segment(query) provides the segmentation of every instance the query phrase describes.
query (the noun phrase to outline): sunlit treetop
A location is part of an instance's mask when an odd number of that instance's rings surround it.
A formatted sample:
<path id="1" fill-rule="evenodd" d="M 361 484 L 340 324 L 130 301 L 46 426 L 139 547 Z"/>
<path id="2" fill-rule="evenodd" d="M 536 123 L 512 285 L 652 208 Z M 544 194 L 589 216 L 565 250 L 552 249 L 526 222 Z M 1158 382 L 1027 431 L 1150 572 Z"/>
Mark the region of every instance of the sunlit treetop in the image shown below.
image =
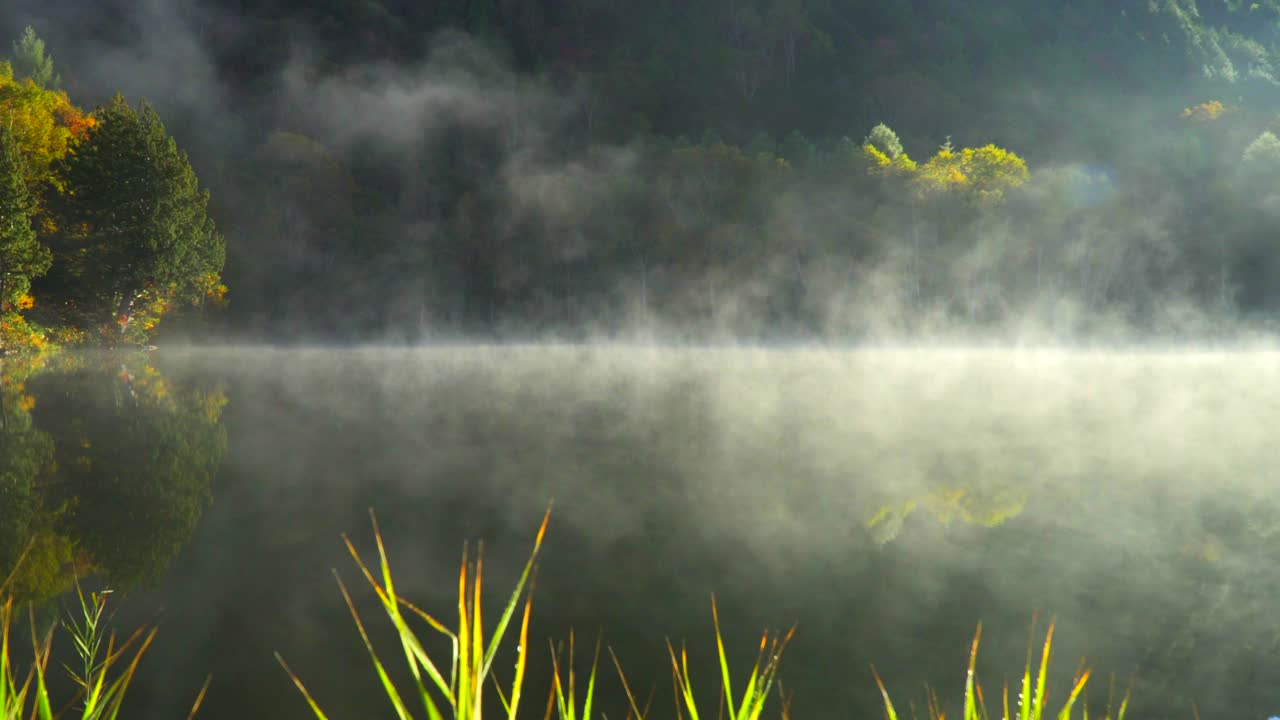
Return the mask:
<path id="1" fill-rule="evenodd" d="M 1031 177 L 1025 161 L 1014 152 L 991 144 L 981 147 L 956 150 L 949 140 L 924 165 L 918 165 L 905 152 L 893 131 L 882 124 L 877 126 L 863 144 L 862 153 L 871 174 L 884 176 L 895 175 L 911 178 L 921 196 L 939 193 L 969 193 L 980 202 L 995 203 L 1001 200 L 1005 191 L 1023 184 Z"/>
<path id="2" fill-rule="evenodd" d="M 89 129 L 95 125 L 95 120 L 73 105 L 65 92 L 43 88 L 31 79 L 16 79 L 12 65 L 7 62 L 0 62 L 0 117 L 4 117 L 10 127 L 27 167 L 28 188 L 36 190 L 39 184 L 50 177 L 49 169 L 54 161 L 65 156 L 71 143 L 86 136 Z"/>
<path id="3" fill-rule="evenodd" d="M 41 88 L 57 89 L 61 83 L 61 78 L 54 72 L 52 56 L 47 54 L 44 40 L 39 38 L 32 27 L 27 26 L 20 38 L 13 43 L 13 60 L 19 79 L 29 79 Z"/>
<path id="4" fill-rule="evenodd" d="M 1216 100 L 1210 100 L 1184 109 L 1181 114 L 1181 117 L 1187 120 L 1198 123 L 1210 122 L 1218 119 L 1231 110 L 1220 101 Z"/>

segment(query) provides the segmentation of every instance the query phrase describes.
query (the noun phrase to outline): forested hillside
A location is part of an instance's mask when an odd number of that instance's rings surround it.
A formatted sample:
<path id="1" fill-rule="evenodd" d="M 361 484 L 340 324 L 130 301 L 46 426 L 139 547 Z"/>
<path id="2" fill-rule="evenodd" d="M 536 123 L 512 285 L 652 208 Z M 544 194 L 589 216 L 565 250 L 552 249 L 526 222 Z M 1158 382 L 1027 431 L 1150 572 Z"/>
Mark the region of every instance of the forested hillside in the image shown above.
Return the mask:
<path id="1" fill-rule="evenodd" d="M 1280 0 L 1020 0 L 876 2 L 861 0 L 734 0 L 623 2 L 619 0 L 262 2 L 102 3 L 20 0 L 0 23 L 14 38 L 30 22 L 50 44 L 63 87 L 86 103 L 106 103 L 116 90 L 152 101 L 212 192 L 210 211 L 227 237 L 226 305 L 215 327 L 248 338 L 419 339 L 437 336 L 626 333 L 642 328 L 679 336 L 882 337 L 956 332 L 1058 338 L 1225 333 L 1270 325 L 1280 305 L 1276 286 L 1280 164 Z M 47 287 L 64 293 L 73 283 L 55 261 Z"/>

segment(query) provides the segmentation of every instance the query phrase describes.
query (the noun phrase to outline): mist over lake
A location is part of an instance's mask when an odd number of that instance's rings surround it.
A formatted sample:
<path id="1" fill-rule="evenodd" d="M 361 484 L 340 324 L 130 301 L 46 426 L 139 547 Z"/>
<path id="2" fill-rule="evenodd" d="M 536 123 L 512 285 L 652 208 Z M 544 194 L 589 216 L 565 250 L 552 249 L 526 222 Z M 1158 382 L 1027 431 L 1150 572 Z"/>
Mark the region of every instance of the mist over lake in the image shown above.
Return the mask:
<path id="1" fill-rule="evenodd" d="M 1272 352 L 920 348 L 879 349 L 479 345 L 414 349 L 294 350 L 229 347 L 158 350 L 141 361 L 174 397 L 213 387 L 226 396 L 216 424 L 225 430 L 225 450 L 195 529 L 151 581 L 127 588 L 116 619 L 123 627 L 157 618 L 161 631 L 140 668 L 126 707 L 146 718 L 183 715 L 207 673 L 215 675 L 201 717 L 305 717 L 308 710 L 271 654 L 280 651 L 334 717 L 386 704 L 332 576 L 335 567 L 363 608 L 374 639 L 394 659 L 395 639 L 338 536 L 347 533 L 362 552 L 374 553 L 368 510 L 375 511 L 401 594 L 441 617 L 454 612 L 462 541 L 484 541 L 486 586 L 499 603 L 516 579 L 546 507 L 555 501 L 534 592 L 533 659 L 549 658 L 546 640 L 577 634 L 581 662 L 601 631 L 638 689 L 671 692 L 664 637 L 687 642 L 708 693 L 715 684 L 710 599 L 715 593 L 730 654 L 747 663 L 763 629 L 798 627 L 781 667 L 797 716 L 875 715 L 884 711 L 868 665 L 872 662 L 895 695 L 923 703 L 922 682 L 955 699 L 975 625 L 985 625 L 978 674 L 993 688 L 1022 668 L 1033 613 L 1058 623 L 1052 678 L 1065 684 L 1082 656 L 1099 674 L 1090 705 L 1104 706 L 1108 674 L 1134 687 L 1134 713 L 1184 715 L 1194 700 L 1203 716 L 1255 716 L 1269 711 L 1280 625 L 1270 608 L 1280 577 L 1270 561 L 1280 541 L 1272 430 L 1280 416 L 1280 355 Z M 31 419 L 35 431 L 68 423 L 88 425 L 103 412 L 119 417 L 94 443 L 128 440 L 133 406 L 119 360 L 91 356 L 32 374 L 24 384 Z M 58 406 L 56 393 L 74 378 L 116 391 L 117 401 Z M 597 702 L 611 715 L 626 703 L 607 663 Z M 544 701 L 550 663 L 537 662 L 525 690 L 534 706 Z M 160 477 L 142 453 L 117 459 L 141 477 Z"/>

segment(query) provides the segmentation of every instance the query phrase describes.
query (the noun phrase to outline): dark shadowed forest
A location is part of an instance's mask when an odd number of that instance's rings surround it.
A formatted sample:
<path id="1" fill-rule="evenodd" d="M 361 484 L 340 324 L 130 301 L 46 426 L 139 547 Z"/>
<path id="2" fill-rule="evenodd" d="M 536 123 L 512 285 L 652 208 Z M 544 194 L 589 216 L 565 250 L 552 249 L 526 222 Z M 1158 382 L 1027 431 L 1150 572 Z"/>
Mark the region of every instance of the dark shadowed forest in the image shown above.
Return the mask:
<path id="1" fill-rule="evenodd" d="M 984 1 L 720 0 L 692 3 L 603 0 L 407 2 L 76 2 L 19 0 L 0 25 L 14 39 L 30 24 L 48 46 L 50 77 L 85 112 L 122 92 L 128 103 L 150 102 L 191 161 L 227 249 L 216 313 L 182 319 L 182 301 L 154 332 L 190 337 L 211 333 L 257 340 L 412 340 L 459 336 L 600 336 L 651 332 L 670 337 L 882 338 L 953 333 L 1056 340 L 1226 334 L 1269 329 L 1277 309 L 1275 223 L 1279 215 L 1280 3 L 1195 0 Z M 32 280 L 30 321 L 55 327 L 72 263 L 55 260 L 65 227 L 43 237 L 56 256 L 46 276 Z"/>

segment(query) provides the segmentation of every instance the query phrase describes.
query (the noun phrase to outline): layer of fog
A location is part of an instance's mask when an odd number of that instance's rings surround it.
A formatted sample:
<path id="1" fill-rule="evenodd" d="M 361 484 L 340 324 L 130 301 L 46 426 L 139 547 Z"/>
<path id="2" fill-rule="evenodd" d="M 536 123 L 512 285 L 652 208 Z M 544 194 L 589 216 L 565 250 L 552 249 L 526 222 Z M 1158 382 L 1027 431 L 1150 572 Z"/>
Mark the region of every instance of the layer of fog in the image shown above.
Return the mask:
<path id="1" fill-rule="evenodd" d="M 487 221 L 497 246 L 463 249 L 492 259 L 495 283 L 520 283 L 531 271 L 525 259 L 580 260 L 577 273 L 607 261 L 608 248 L 650 241 L 657 229 L 640 225 L 629 240 L 597 223 L 633 184 L 649 182 L 634 143 L 581 143 L 585 86 L 564 89 L 518 73 L 480 42 L 459 33 L 441 33 L 423 59 L 403 65 L 371 64 L 333 69 L 317 58 L 304 35 L 282 50 L 282 70 L 249 93 L 218 76 L 205 36 L 235 38 L 244 30 L 236 17 L 212 15 L 189 2 L 151 2 L 129 4 L 113 33 L 100 32 L 91 43 L 77 39 L 77 9 L 19 3 L 0 18 L 0 28 L 31 21 L 44 33 L 78 100 L 92 106 L 117 90 L 154 102 L 215 192 L 214 206 L 225 229 L 243 303 L 262 302 L 241 317 L 250 331 L 288 339 L 291 327 L 325 316 L 310 332 L 411 341 L 454 333 L 467 312 L 465 292 L 452 285 L 457 227 L 447 227 L 457 208 L 435 208 L 428 149 L 464 130 L 500 156 L 496 170 L 481 162 L 469 181 L 498 189 L 499 200 Z M 924 232 L 869 198 L 850 197 L 816 182 L 763 201 L 765 221 L 749 227 L 724 217 L 714 234 L 729 239 L 720 267 L 699 275 L 638 263 L 588 308 L 576 307 L 574 299 L 532 295 L 494 329 L 508 336 L 526 337 L 544 326 L 571 327 L 573 336 L 758 337 L 774 331 L 765 318 L 782 297 L 809 318 L 803 335 L 863 339 L 982 337 L 1021 342 L 1257 337 L 1270 331 L 1269 319 L 1240 317 L 1217 238 L 1207 238 L 1200 257 L 1180 258 L 1170 240 L 1185 230 L 1185 198 L 1130 176 L 1124 189 L 1112 186 L 1107 163 L 1038 161 L 1036 148 L 1012 147 L 1032 160 L 1033 180 L 1009 200 L 1015 208 L 941 243 L 935 222 Z M 263 156 L 271 160 L 277 131 L 318 141 L 310 161 L 324 164 L 334 155 L 374 157 L 389 174 L 397 193 L 360 233 L 377 239 L 383 254 L 347 268 L 328 228 L 341 207 L 246 184 Z M 1170 148 L 1150 132 L 1150 119 L 1176 113 L 1177 98 L 1150 98 L 1123 112 L 1078 88 L 1052 96 L 1058 106 L 1089 109 L 1085 117 L 1107 124 L 1098 152 L 1120 162 L 1144 157 L 1157 175 Z M 851 216 L 856 218 L 869 258 L 843 258 Z M 1236 138 L 1217 162 L 1228 176 L 1252 138 Z M 1267 213 L 1271 199 L 1243 181 L 1240 201 Z M 650 307 L 649 296 L 661 287 L 676 300 L 660 314 Z M 954 138 L 958 145 L 978 146 L 1002 135 L 994 125 L 990 137 Z M 269 213 L 283 213 L 285 229 L 254 224 Z M 1045 94 L 1037 89 L 1022 103 L 1033 116 Z M 750 248 L 786 248 L 757 264 Z M 422 282 L 387 282 L 406 273 L 421 272 Z M 870 128 L 849 127 L 848 136 L 859 143 Z M 334 286 L 306 287 L 305 278 L 319 276 Z M 342 169 L 320 182 L 349 183 Z M 922 160 L 933 148 L 908 148 Z M 284 233 L 266 244 L 258 233 Z M 1119 206 L 1100 205 L 1123 192 Z"/>
<path id="2" fill-rule="evenodd" d="M 541 588 L 544 615 L 609 626 L 611 617 L 669 623 L 675 607 L 684 621 L 662 632 L 697 631 L 711 590 L 754 622 L 776 626 L 805 618 L 793 679 L 801 685 L 816 656 L 860 674 L 862 662 L 931 657 L 918 671 L 939 683 L 954 674 L 966 632 L 980 619 L 994 625 L 989 657 L 1017 660 L 1032 612 L 1060 619 L 1064 657 L 1085 655 L 1105 672 L 1135 673 L 1148 702 L 1244 703 L 1236 673 L 1280 636 L 1267 604 L 1280 579 L 1260 565 L 1280 540 L 1272 430 L 1280 420 L 1280 354 L 1272 352 L 1127 352 L 1017 349 L 682 349 L 630 346 L 477 346 L 412 350 L 170 350 L 160 357 L 166 371 L 223 377 L 231 387 L 229 476 L 240 478 L 227 519 L 250 507 L 308 520 L 276 523 L 256 553 L 301 553 L 320 584 L 316 527 L 339 525 L 369 547 L 363 507 L 376 506 L 408 595 L 444 608 L 462 534 L 491 542 L 490 573 L 511 579 L 544 508 L 554 498 L 552 539 Z M 319 583 L 282 592 L 299 639 L 319 630 L 307 621 L 330 608 Z M 208 591 L 215 597 L 252 591 L 243 578 Z M 827 596 L 831 588 L 869 582 L 855 597 Z M 825 636 L 837 627 L 860 638 L 854 647 Z M 1198 657 L 1193 681 L 1180 674 L 1188 651 Z M 324 562 L 347 566 L 332 539 Z M 943 636 L 956 644 L 955 654 L 937 654 Z M 660 593 L 662 611 L 634 588 Z"/>

